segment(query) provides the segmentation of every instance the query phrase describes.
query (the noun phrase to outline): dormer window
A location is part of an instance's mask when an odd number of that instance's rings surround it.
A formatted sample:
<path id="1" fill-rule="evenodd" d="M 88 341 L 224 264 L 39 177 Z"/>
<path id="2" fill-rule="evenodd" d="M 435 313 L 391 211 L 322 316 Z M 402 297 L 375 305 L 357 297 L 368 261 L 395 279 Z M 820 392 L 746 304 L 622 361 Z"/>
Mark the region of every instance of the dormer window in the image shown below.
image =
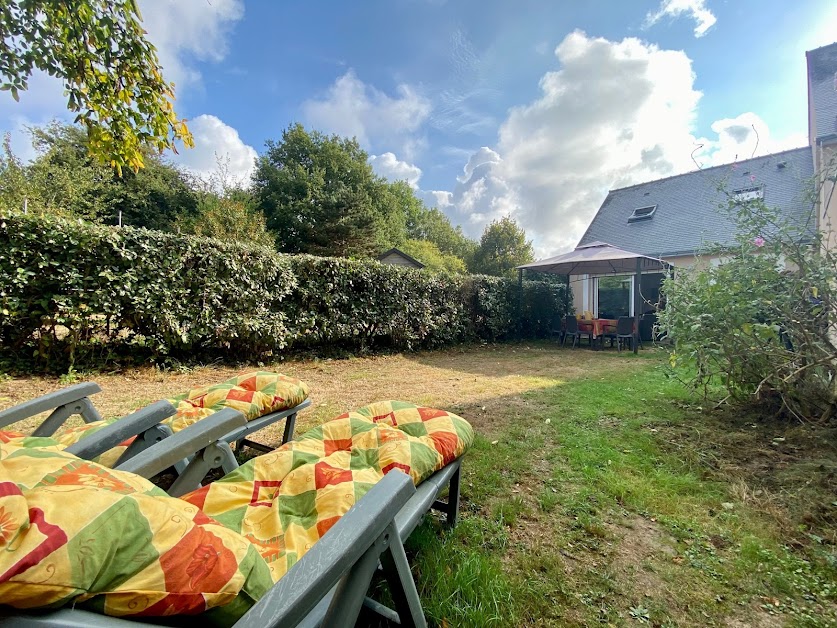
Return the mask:
<path id="1" fill-rule="evenodd" d="M 746 202 L 758 199 L 762 199 L 764 195 L 764 191 L 762 186 L 745 188 L 733 191 L 733 199 L 737 202 Z"/>
<path id="2" fill-rule="evenodd" d="M 628 223 L 633 222 L 650 219 L 652 218 L 656 210 L 657 206 L 653 205 L 654 206 L 647 206 L 634 209 L 632 213 L 628 219 Z"/>

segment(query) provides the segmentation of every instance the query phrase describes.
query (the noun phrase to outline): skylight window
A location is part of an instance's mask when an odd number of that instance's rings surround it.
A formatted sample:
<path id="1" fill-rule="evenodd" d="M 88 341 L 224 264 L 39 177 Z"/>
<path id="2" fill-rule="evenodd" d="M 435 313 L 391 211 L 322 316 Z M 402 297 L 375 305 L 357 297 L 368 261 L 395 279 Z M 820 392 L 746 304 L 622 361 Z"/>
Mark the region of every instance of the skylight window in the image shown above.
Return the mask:
<path id="1" fill-rule="evenodd" d="M 745 202 L 763 198 L 764 196 L 764 191 L 762 186 L 756 186 L 758 187 L 753 187 L 736 190 L 733 193 L 734 200 L 740 202 Z"/>
<path id="2" fill-rule="evenodd" d="M 635 208 L 632 213 L 628 219 L 628 223 L 652 218 L 656 210 L 657 205 Z"/>

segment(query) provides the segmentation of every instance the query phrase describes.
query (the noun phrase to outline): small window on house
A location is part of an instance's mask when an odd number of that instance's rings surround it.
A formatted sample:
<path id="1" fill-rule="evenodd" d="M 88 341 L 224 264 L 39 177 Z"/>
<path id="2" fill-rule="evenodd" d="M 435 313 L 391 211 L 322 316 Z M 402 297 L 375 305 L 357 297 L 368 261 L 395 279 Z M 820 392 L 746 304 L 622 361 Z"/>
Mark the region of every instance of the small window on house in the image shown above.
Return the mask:
<path id="1" fill-rule="evenodd" d="M 763 198 L 764 194 L 763 186 L 756 186 L 758 187 L 753 187 L 736 190 L 733 193 L 733 200 L 740 202 L 745 202 Z"/>
<path id="2" fill-rule="evenodd" d="M 657 205 L 635 208 L 632 213 L 628 218 L 628 222 L 633 222 L 652 218 L 656 210 Z"/>

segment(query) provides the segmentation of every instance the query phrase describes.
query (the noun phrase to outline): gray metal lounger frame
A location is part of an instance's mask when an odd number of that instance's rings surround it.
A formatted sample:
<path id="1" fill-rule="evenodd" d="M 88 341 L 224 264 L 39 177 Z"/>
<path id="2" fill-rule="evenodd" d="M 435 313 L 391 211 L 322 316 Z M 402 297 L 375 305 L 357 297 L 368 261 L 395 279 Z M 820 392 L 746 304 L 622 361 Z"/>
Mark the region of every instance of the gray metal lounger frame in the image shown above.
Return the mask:
<path id="1" fill-rule="evenodd" d="M 445 510 L 449 526 L 455 524 L 459 500 L 460 460 L 456 460 L 433 475 L 415 489 L 409 477 L 397 470 L 389 473 L 345 514 L 332 529 L 237 623 L 235 627 L 354 626 L 362 606 L 409 627 L 426 627 L 418 595 L 403 548 L 403 542 L 431 507 Z M 233 410 L 224 410 L 202 420 L 118 465 L 119 469 L 151 477 L 192 453 L 199 459 L 204 449 L 211 449 L 219 437 L 244 424 L 245 418 Z M 16 613 L 4 616 L 0 609 L 0 619 L 12 626 L 67 626 L 80 628 L 129 627 L 145 624 L 107 617 L 76 609 L 63 609 L 46 613 Z M 366 597 L 372 575 L 379 568 L 383 571 L 396 606 L 394 611 Z M 448 504 L 438 501 L 439 494 L 448 483 L 450 487 Z M 106 433 L 110 426 L 89 439 L 116 438 Z"/>
<path id="2" fill-rule="evenodd" d="M 86 423 L 102 420 L 101 416 L 89 398 L 102 390 L 95 382 L 86 382 L 44 395 L 0 412 L 0 428 L 48 411 L 52 413 L 33 431 L 32 436 L 51 436 L 71 416 L 79 414 Z M 103 449 L 93 441 L 86 447 L 80 446 L 72 451 L 81 457 L 91 458 L 103 453 L 131 436 L 138 436 L 117 461 L 117 465 L 172 434 L 172 430 L 159 422 L 175 414 L 176 410 L 169 402 L 162 400 L 136 411 L 131 416 L 140 415 L 132 425 L 125 424 L 111 434 L 122 435 L 120 440 L 107 439 L 111 446 Z M 285 420 L 282 444 L 292 439 L 298 412 L 312 403 L 307 399 L 290 409 L 270 413 L 232 429 L 220 438 L 216 448 L 212 453 L 212 465 L 206 467 L 200 480 L 213 468 L 222 468 L 226 474 L 237 468 L 238 464 L 232 451 L 231 444 L 236 442 L 237 448 L 248 446 L 264 452 L 271 451 L 270 447 L 254 442 L 248 438 L 251 434 L 280 420 Z M 189 477 L 179 482 L 178 487 L 182 494 L 199 486 L 190 479 L 202 473 L 194 464 Z M 190 460 L 186 458 L 173 465 L 180 476 L 185 472 Z M 138 430 L 137 425 L 146 426 Z M 147 422 L 141 416 L 147 416 Z M 82 457 L 81 451 L 87 452 Z M 86 442 L 89 437 L 78 444 Z"/>

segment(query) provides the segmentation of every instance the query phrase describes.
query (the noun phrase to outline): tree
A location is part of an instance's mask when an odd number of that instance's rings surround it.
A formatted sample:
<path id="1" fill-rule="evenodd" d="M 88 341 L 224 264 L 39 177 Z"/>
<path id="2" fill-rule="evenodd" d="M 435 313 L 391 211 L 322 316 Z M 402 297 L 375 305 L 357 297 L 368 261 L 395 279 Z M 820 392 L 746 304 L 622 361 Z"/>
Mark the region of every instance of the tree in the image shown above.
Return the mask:
<path id="1" fill-rule="evenodd" d="M 373 173 L 366 154 L 355 140 L 306 131 L 302 125 L 296 124 L 285 130 L 280 141 L 267 141 L 267 152 L 259 158 L 253 180 L 258 207 L 265 214 L 269 228 L 276 233 L 278 247 L 284 252 L 339 256 L 367 256 L 377 252 L 387 244 L 392 228 L 391 216 L 392 204 L 381 199 L 382 180 Z"/>
<path id="2" fill-rule="evenodd" d="M 444 253 L 433 243 L 427 240 L 407 240 L 399 246 L 401 250 L 424 264 L 426 269 L 433 271 L 441 271 L 460 274 L 466 273 L 466 267 L 464 262 L 459 258 L 450 254 Z"/>
<path id="3" fill-rule="evenodd" d="M 257 208 L 255 200 L 250 192 L 240 188 L 229 171 L 229 157 L 225 160 L 218 159 L 216 170 L 205 179 L 195 181 L 198 192 L 197 210 L 194 216 L 183 216 L 178 219 L 176 228 L 187 233 L 231 241 L 274 247 L 275 238 L 267 229 L 264 214 Z"/>
<path id="4" fill-rule="evenodd" d="M 474 255 L 474 259 L 471 270 L 478 273 L 500 276 L 514 277 L 516 267 L 534 261 L 532 242 L 526 240 L 526 233 L 511 217 L 505 217 L 500 220 L 496 220 L 486 227 L 481 238 L 479 246 Z"/>
<path id="5" fill-rule="evenodd" d="M 406 234 L 409 239 L 427 240 L 435 244 L 441 252 L 453 255 L 461 259 L 467 265 L 472 259 L 479 244 L 464 235 L 460 226 L 453 227 L 448 217 L 437 208 L 427 208 L 417 199 L 419 205 L 407 214 Z"/>
<path id="6" fill-rule="evenodd" d="M 22 164 L 11 152 L 8 146 L 0 167 L 0 196 L 4 207 L 22 207 L 24 198 L 32 212 L 66 213 L 90 220 L 114 224 L 121 211 L 124 224 L 164 230 L 170 229 L 176 217 L 194 214 L 197 204 L 197 196 L 187 176 L 176 167 L 164 161 L 149 149 L 145 149 L 145 168 L 136 173 L 127 171 L 120 177 L 111 169 L 91 157 L 86 133 L 79 127 L 55 122 L 43 127 L 29 127 L 32 143 L 38 155 L 30 164 Z"/>
<path id="7" fill-rule="evenodd" d="M 774 409 L 802 420 L 833 417 L 837 405 L 837 254 L 825 245 L 828 234 L 790 220 L 766 205 L 763 199 L 738 200 L 731 194 L 729 204 L 736 226 L 736 244 L 706 251 L 723 260 L 721 264 L 678 269 L 675 277 L 666 279 L 663 288 L 667 306 L 659 314 L 660 330 L 676 343 L 670 363 L 684 383 L 707 393 L 715 383 L 725 388 L 729 400 L 746 403 L 757 402 L 775 404 Z M 819 209 L 819 191 L 812 191 L 812 222 Z"/>
<path id="8" fill-rule="evenodd" d="M 74 120 L 86 127 L 91 154 L 121 173 L 125 166 L 136 172 L 144 166 L 149 148 L 157 152 L 174 147 L 176 139 L 192 147 L 192 138 L 184 121 L 178 119 L 172 105 L 174 98 L 173 85 L 164 80 L 155 48 L 146 40 L 136 0 L 77 0 L 70 2 L 51 0 L 19 0 L 3 2 L 0 6 L 0 90 L 8 91 L 15 100 L 19 100 L 19 92 L 27 89 L 29 78 L 36 69 L 62 80 L 68 99 L 68 110 L 79 113 Z"/>

